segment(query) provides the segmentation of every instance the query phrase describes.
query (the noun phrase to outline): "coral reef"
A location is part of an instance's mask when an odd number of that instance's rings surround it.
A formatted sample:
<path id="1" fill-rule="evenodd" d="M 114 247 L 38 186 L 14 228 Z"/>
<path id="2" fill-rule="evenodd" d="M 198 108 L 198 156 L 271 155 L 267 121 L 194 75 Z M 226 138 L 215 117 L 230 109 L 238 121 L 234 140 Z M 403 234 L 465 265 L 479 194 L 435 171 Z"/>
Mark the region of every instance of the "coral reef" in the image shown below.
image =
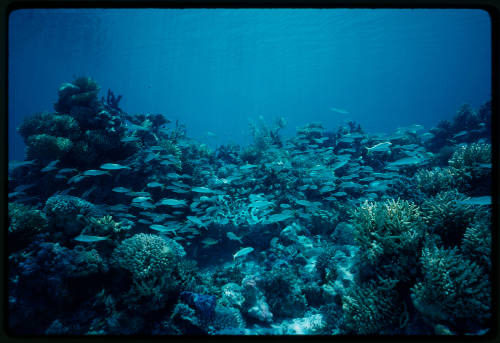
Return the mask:
<path id="1" fill-rule="evenodd" d="M 366 133 L 352 120 L 336 128 L 324 127 L 322 123 L 307 123 L 288 138 L 282 132 L 286 122 L 282 117 L 270 126 L 261 118 L 249 128 L 254 140 L 250 145 L 224 145 L 214 149 L 189 137 L 184 124 L 158 113 L 127 114 L 119 105 L 122 98 L 110 90 L 98 100 L 100 86 L 89 77 L 80 77 L 60 87 L 54 113 L 39 113 L 24 120 L 18 130 L 26 144 L 26 161 L 9 161 L 8 196 L 8 305 L 9 329 L 15 334 L 86 335 L 223 335 L 227 334 L 360 335 L 488 335 L 492 311 L 492 183 L 491 102 L 486 103 L 477 110 L 463 105 L 451 121 L 443 121 L 429 131 L 417 124 L 399 128 L 392 133 Z"/>
<path id="2" fill-rule="evenodd" d="M 417 310 L 432 322 L 444 322 L 453 327 L 455 332 L 464 330 L 463 325 L 470 328 L 472 322 L 476 324 L 483 322 L 491 316 L 491 288 L 488 275 L 483 268 L 474 262 L 465 258 L 459 253 L 457 248 L 448 249 L 435 247 L 423 248 L 420 262 L 423 272 L 423 279 L 412 288 L 412 300 Z"/>

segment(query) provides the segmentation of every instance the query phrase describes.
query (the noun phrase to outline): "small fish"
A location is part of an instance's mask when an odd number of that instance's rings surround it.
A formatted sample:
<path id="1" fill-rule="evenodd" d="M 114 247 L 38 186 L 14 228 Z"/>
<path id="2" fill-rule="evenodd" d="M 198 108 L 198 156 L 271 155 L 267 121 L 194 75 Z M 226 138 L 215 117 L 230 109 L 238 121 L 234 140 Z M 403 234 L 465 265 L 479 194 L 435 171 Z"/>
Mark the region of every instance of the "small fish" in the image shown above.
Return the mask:
<path id="1" fill-rule="evenodd" d="M 185 200 L 171 199 L 163 198 L 165 199 L 161 199 L 156 205 L 160 205 L 173 206 L 186 206 L 187 204 Z"/>
<path id="2" fill-rule="evenodd" d="M 132 206 L 144 209 L 154 209 L 155 207 L 155 205 L 149 202 L 145 201 L 146 202 L 136 202 L 131 204 L 131 206 Z"/>
<path id="3" fill-rule="evenodd" d="M 141 192 L 133 192 L 133 195 L 136 196 L 140 196 L 151 197 L 151 194 L 149 192 L 143 191 L 139 191 Z"/>
<path id="4" fill-rule="evenodd" d="M 322 137 L 318 139 L 313 139 L 316 143 L 321 144 L 325 141 L 329 139 L 328 137 Z"/>
<path id="5" fill-rule="evenodd" d="M 13 198 L 26 195 L 26 193 L 24 192 L 11 192 L 13 193 L 8 193 L 8 198 L 10 198 L 8 199 Z"/>
<path id="6" fill-rule="evenodd" d="M 205 187 L 194 187 L 191 189 L 193 192 L 202 193 L 212 193 L 214 192 L 210 189 Z"/>
<path id="7" fill-rule="evenodd" d="M 335 188 L 335 187 L 327 185 L 324 186 L 318 191 L 323 194 L 324 193 L 330 192 L 336 189 Z"/>
<path id="8" fill-rule="evenodd" d="M 62 174 L 76 172 L 77 170 L 78 169 L 70 168 L 64 168 L 59 170 L 58 174 Z"/>
<path id="9" fill-rule="evenodd" d="M 385 142 L 379 143 L 371 147 L 367 147 L 368 153 L 377 152 L 385 152 L 390 150 L 390 148 L 389 148 L 392 144 L 391 142 L 387 141 Z"/>
<path id="10" fill-rule="evenodd" d="M 344 160 L 345 161 L 340 161 L 336 162 L 332 165 L 331 169 L 334 170 L 341 168 L 346 165 L 348 161 Z"/>
<path id="11" fill-rule="evenodd" d="M 147 225 L 151 225 L 152 223 L 151 221 L 144 219 L 140 219 L 136 222 Z"/>
<path id="12" fill-rule="evenodd" d="M 241 165 L 240 170 L 247 170 L 252 169 L 257 167 L 257 165 L 249 164 L 247 164 L 242 166 Z"/>
<path id="13" fill-rule="evenodd" d="M 26 190 L 35 186 L 34 182 L 33 184 L 24 185 L 20 185 L 16 187 L 15 187 L 14 191 L 17 192 L 22 192 Z"/>
<path id="14" fill-rule="evenodd" d="M 87 170 L 82 173 L 85 176 L 95 176 L 106 175 L 110 175 L 109 173 L 104 171 L 98 170 Z"/>
<path id="15" fill-rule="evenodd" d="M 25 161 L 19 161 L 13 160 L 8 162 L 8 166 L 9 170 L 14 169 L 20 167 L 32 165 L 34 164 L 35 160 Z"/>
<path id="16" fill-rule="evenodd" d="M 138 141 L 139 139 L 139 137 L 131 136 L 130 137 L 126 137 L 121 139 L 121 142 L 127 143 L 125 142 L 131 142 Z"/>
<path id="17" fill-rule="evenodd" d="M 133 191 L 129 189 L 124 187 L 116 187 L 112 189 L 113 192 L 122 193 L 128 193 Z"/>
<path id="18" fill-rule="evenodd" d="M 149 183 L 148 182 L 147 187 L 152 188 L 156 188 L 165 186 L 163 184 L 155 181 Z"/>
<path id="19" fill-rule="evenodd" d="M 342 114 L 348 114 L 350 113 L 346 110 L 338 108 L 332 107 L 330 107 L 330 111 L 336 112 Z"/>
<path id="20" fill-rule="evenodd" d="M 182 194 L 189 193 L 189 191 L 178 187 L 172 186 L 166 186 L 168 187 L 164 187 L 167 189 L 173 191 L 171 192 Z"/>
<path id="21" fill-rule="evenodd" d="M 176 163 L 172 161 L 168 160 L 164 160 L 160 162 L 160 165 L 168 166 L 169 165 L 175 165 Z"/>
<path id="22" fill-rule="evenodd" d="M 245 256 L 255 250 L 251 247 L 245 247 L 236 252 L 233 256 L 233 260 L 238 257 Z"/>
<path id="23" fill-rule="evenodd" d="M 249 207 L 258 208 L 265 208 L 273 205 L 274 203 L 269 201 L 261 200 L 257 200 L 259 201 L 252 202 L 249 206 Z"/>
<path id="24" fill-rule="evenodd" d="M 105 163 L 100 166 L 101 169 L 108 170 L 114 170 L 127 169 L 131 169 L 130 167 L 121 165 L 120 164 L 110 163 Z"/>
<path id="25" fill-rule="evenodd" d="M 132 202 L 135 203 L 145 202 L 151 200 L 151 197 L 147 196 L 138 196 L 140 197 L 136 197 L 132 199 Z"/>
<path id="26" fill-rule="evenodd" d="M 473 197 L 459 202 L 460 204 L 471 205 L 477 205 L 481 206 L 490 205 L 492 204 L 492 197 L 490 196 L 481 196 L 479 197 Z"/>
<path id="27" fill-rule="evenodd" d="M 42 171 L 40 172 L 47 172 L 58 169 L 55 167 L 59 161 L 60 160 L 55 160 L 51 162 L 44 168 L 40 170 Z"/>
<path id="28" fill-rule="evenodd" d="M 160 155 L 158 154 L 160 153 L 149 153 L 145 159 L 144 160 L 145 163 L 147 163 L 154 159 L 158 159 Z"/>
<path id="29" fill-rule="evenodd" d="M 80 234 L 80 235 L 74 238 L 77 241 L 87 243 L 92 243 L 101 241 L 109 239 L 107 237 L 103 237 L 90 235 L 84 235 Z"/>
<path id="30" fill-rule="evenodd" d="M 345 192 L 335 192 L 337 193 L 333 193 L 332 196 L 337 197 L 343 197 L 347 196 L 347 193 Z"/>
<path id="31" fill-rule="evenodd" d="M 206 227 L 206 226 L 198 217 L 192 216 L 187 216 L 186 218 L 190 221 L 201 227 Z"/>
<path id="32" fill-rule="evenodd" d="M 288 220 L 289 219 L 293 218 L 293 212 L 289 210 L 287 210 L 280 213 L 274 214 L 268 217 L 266 221 L 267 224 L 270 224 Z"/>
<path id="33" fill-rule="evenodd" d="M 462 137 L 468 134 L 468 132 L 466 131 L 460 131 L 460 132 L 456 134 L 453 136 L 452 137 L 453 139 L 457 138 Z"/>
<path id="34" fill-rule="evenodd" d="M 296 204 L 300 205 L 307 207 L 310 207 L 314 205 L 313 203 L 303 199 L 298 199 L 294 201 L 296 202 L 294 203 L 298 203 Z"/>
<path id="35" fill-rule="evenodd" d="M 238 237 L 237 235 L 232 232 L 227 232 L 226 235 L 230 240 L 235 240 L 241 242 L 239 243 L 244 243 L 241 240 L 242 237 Z"/>
<path id="36" fill-rule="evenodd" d="M 174 173 L 169 173 L 166 176 L 169 178 L 174 179 L 178 179 L 181 177 L 178 174 Z"/>
<path id="37" fill-rule="evenodd" d="M 417 157 L 406 157 L 393 162 L 391 162 L 386 166 L 393 167 L 397 167 L 408 166 L 413 165 L 420 164 L 423 160 Z"/>
<path id="38" fill-rule="evenodd" d="M 153 230 L 158 231 L 163 233 L 172 232 L 176 235 L 176 228 L 172 226 L 168 227 L 160 224 L 153 224 L 149 227 Z"/>
<path id="39" fill-rule="evenodd" d="M 206 238 L 202 240 L 202 242 L 204 245 L 204 247 L 207 247 L 218 244 L 219 242 L 219 241 L 213 238 L 209 237 Z"/>

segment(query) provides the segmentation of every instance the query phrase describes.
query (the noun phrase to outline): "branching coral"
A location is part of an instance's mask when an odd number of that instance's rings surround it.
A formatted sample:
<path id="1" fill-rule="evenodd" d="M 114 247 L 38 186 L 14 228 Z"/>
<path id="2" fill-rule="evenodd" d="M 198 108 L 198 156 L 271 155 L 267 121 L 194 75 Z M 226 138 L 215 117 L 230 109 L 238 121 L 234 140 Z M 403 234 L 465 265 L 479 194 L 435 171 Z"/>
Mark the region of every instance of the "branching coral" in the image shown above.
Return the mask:
<path id="1" fill-rule="evenodd" d="M 423 279 L 413 287 L 411 296 L 413 303 L 419 312 L 432 321 L 443 321 L 453 324 L 462 319 L 473 322 L 482 323 L 491 316 L 491 288 L 488 275 L 481 266 L 461 255 L 457 248 L 449 249 L 433 247 L 423 249 L 420 261 L 423 272 Z"/>
<path id="2" fill-rule="evenodd" d="M 373 280 L 362 286 L 357 285 L 347 291 L 349 292 L 342 297 L 342 306 L 344 313 L 345 328 L 348 333 L 355 333 L 364 335 L 371 334 L 379 334 L 384 332 L 384 329 L 393 329 L 404 326 L 407 316 L 405 305 L 398 300 L 398 294 L 395 288 L 397 281 L 391 280 Z"/>
<path id="3" fill-rule="evenodd" d="M 458 187 L 460 187 L 463 181 L 459 176 L 455 168 L 441 168 L 437 167 L 432 170 L 419 170 L 415 175 L 413 181 L 416 185 L 418 189 L 427 194 L 434 195 L 440 192 L 445 191 L 449 191 Z"/>
<path id="4" fill-rule="evenodd" d="M 452 157 L 449 161 L 449 165 L 464 174 L 470 174 L 469 177 L 473 179 L 480 177 L 489 172 L 489 170 L 482 167 L 482 164 L 487 164 L 491 163 L 491 144 L 484 144 L 474 143 L 464 146 L 460 146 L 454 153 Z"/>
<path id="5" fill-rule="evenodd" d="M 423 217 L 430 231 L 439 235 L 447 246 L 453 246 L 458 245 L 464 232 L 467 227 L 474 219 L 476 212 L 481 210 L 475 209 L 469 205 L 464 204 L 461 202 L 467 198 L 464 195 L 453 189 L 452 191 L 442 192 L 433 197 L 428 199 L 421 205 Z"/>
<path id="6" fill-rule="evenodd" d="M 409 258 L 407 267 L 411 266 L 411 257 L 417 254 L 420 242 L 424 232 L 423 227 L 424 225 L 419 207 L 410 201 L 390 199 L 384 203 L 378 203 L 366 202 L 354 211 L 354 216 L 353 220 L 355 231 L 355 237 L 360 246 L 360 255 L 363 260 L 372 265 L 377 265 L 381 264 L 383 259 L 395 256 L 399 258 Z M 405 269 L 405 266 L 401 265 L 399 266 Z"/>
<path id="7" fill-rule="evenodd" d="M 492 239 L 491 214 L 489 213 L 480 217 L 482 218 L 471 223 L 466 229 L 462 239 L 461 250 L 464 255 L 484 267 L 488 272 L 491 271 L 491 261 Z"/>

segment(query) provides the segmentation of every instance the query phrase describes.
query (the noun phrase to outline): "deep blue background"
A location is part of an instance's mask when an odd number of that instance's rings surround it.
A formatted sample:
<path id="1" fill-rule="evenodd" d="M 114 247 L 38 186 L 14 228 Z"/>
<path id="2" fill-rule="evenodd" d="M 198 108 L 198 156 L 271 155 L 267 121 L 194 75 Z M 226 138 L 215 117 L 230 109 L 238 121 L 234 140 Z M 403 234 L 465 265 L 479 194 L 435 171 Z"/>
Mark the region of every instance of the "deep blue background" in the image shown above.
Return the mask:
<path id="1" fill-rule="evenodd" d="M 294 133 L 295 128 L 312 121 L 321 121 L 327 129 L 334 129 L 346 119 L 356 120 L 367 132 L 387 131 L 417 122 L 429 128 L 442 119 L 450 119 L 462 103 L 469 103 L 476 107 L 491 98 L 490 18 L 486 12 L 478 10 L 357 10 L 342 9 L 319 10 L 229 10 L 131 10 L 21 10 L 10 13 L 9 25 L 9 159 L 24 159 L 24 145 L 15 130 L 25 117 L 41 111 L 53 111 L 59 85 L 81 75 L 91 76 L 100 84 L 104 95 L 108 88 L 123 96 L 120 106 L 129 113 L 162 113 L 187 125 L 188 135 L 213 145 L 228 142 L 249 143 L 248 118 L 255 119 L 262 115 L 269 124 L 280 115 L 288 120 L 286 135 Z M 350 111 L 347 115 L 329 111 L 330 106 Z M 207 130 L 216 133 L 215 137 L 206 135 Z"/>

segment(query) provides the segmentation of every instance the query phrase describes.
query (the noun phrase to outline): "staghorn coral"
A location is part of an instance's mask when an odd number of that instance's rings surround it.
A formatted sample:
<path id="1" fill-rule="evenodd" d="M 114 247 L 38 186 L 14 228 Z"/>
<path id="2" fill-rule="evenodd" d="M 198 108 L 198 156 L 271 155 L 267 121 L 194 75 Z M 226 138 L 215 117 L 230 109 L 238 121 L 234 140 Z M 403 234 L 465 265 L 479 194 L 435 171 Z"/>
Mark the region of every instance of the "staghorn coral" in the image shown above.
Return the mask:
<path id="1" fill-rule="evenodd" d="M 487 212 L 486 215 L 476 216 L 482 218 L 477 219 L 472 223 L 468 225 L 463 235 L 461 242 L 461 250 L 464 255 L 485 268 L 489 273 L 491 270 L 491 249 L 492 251 L 491 213 Z"/>
<path id="2" fill-rule="evenodd" d="M 430 195 L 434 195 L 440 192 L 447 191 L 457 188 L 462 187 L 464 180 L 460 177 L 455 168 L 441 168 L 437 167 L 431 170 L 420 170 L 414 175 L 413 182 L 419 190 L 425 193 Z"/>
<path id="3" fill-rule="evenodd" d="M 484 323 L 491 315 L 491 288 L 488 276 L 483 267 L 461 255 L 457 248 L 447 249 L 434 246 L 422 250 L 420 261 L 423 272 L 422 280 L 412 288 L 411 299 L 416 308 L 424 317 L 433 322 L 443 321 L 449 324 L 457 324 L 463 319 L 472 322 Z M 464 328 L 455 327 L 458 331 Z"/>
<path id="4" fill-rule="evenodd" d="M 363 261 L 371 265 L 378 265 L 383 264 L 384 259 L 396 256 L 401 259 L 400 268 L 410 267 L 412 263 L 412 257 L 417 254 L 420 242 L 424 232 L 423 228 L 424 224 L 419 207 L 410 201 L 390 199 L 384 203 L 375 203 L 366 201 L 358 208 L 354 212 L 353 217 L 353 221 L 355 232 L 355 238 L 358 242 L 360 246 L 360 255 Z M 403 263 L 405 258 L 409 259 Z"/>
<path id="5" fill-rule="evenodd" d="M 363 335 L 387 333 L 391 333 L 391 331 L 383 331 L 405 326 L 407 317 L 406 306 L 398 298 L 398 294 L 396 290 L 397 281 L 388 279 L 384 280 L 372 280 L 364 285 L 357 285 L 349 289 L 347 294 L 342 297 L 342 305 L 345 330 L 349 333 L 354 333 Z"/>
<path id="6" fill-rule="evenodd" d="M 423 217 L 430 232 L 438 234 L 447 246 L 453 246 L 458 245 L 465 230 L 469 224 L 473 222 L 475 214 L 479 211 L 483 211 L 468 205 L 460 203 L 467 198 L 464 195 L 453 189 L 452 191 L 442 192 L 424 201 L 421 206 Z"/>
<path id="7" fill-rule="evenodd" d="M 461 174 L 469 176 L 472 180 L 478 178 L 488 173 L 488 169 L 481 168 L 481 164 L 487 164 L 491 163 L 491 144 L 472 143 L 472 144 L 461 146 L 454 152 L 449 162 L 450 166 L 458 170 Z"/>
<path id="8" fill-rule="evenodd" d="M 57 137 L 45 134 L 36 134 L 28 137 L 26 144 L 27 144 L 27 159 L 36 159 L 45 162 L 54 160 L 59 159 L 65 156 L 71 149 L 73 145 L 72 141 L 70 139 L 62 137 Z"/>

